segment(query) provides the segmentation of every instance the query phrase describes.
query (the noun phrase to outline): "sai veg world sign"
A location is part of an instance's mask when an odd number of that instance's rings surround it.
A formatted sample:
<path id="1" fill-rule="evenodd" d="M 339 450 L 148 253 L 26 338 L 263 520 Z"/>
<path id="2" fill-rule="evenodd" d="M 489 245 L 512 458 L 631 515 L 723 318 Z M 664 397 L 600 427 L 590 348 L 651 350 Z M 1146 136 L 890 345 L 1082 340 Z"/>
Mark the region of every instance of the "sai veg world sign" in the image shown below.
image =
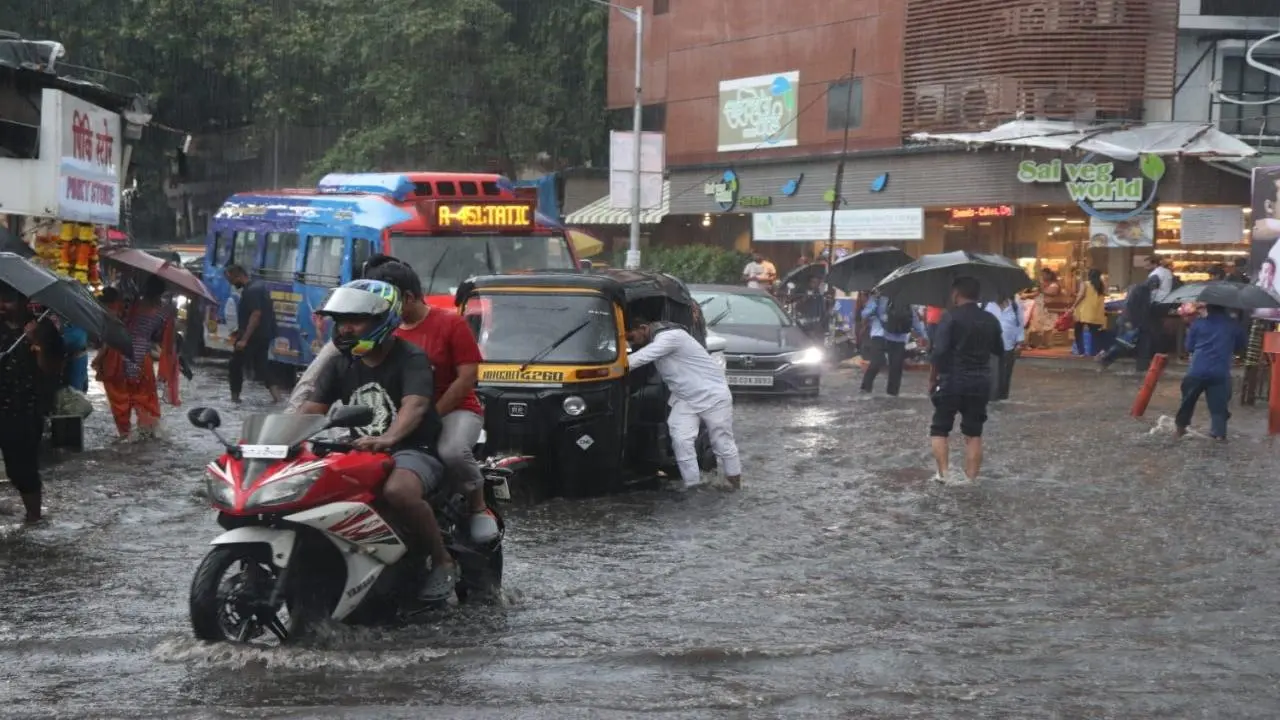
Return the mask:
<path id="1" fill-rule="evenodd" d="M 1159 182 L 1165 173 L 1165 163 L 1158 155 L 1146 154 L 1140 157 L 1139 168 L 1140 174 L 1136 176 L 1117 176 L 1115 162 L 1092 162 L 1090 156 L 1077 163 L 1070 163 L 1057 159 L 1044 163 L 1028 160 L 1019 163 L 1017 177 L 1020 182 L 1064 184 L 1071 200 L 1092 217 L 1112 222 L 1130 219 L 1147 210 L 1154 200 Z"/>

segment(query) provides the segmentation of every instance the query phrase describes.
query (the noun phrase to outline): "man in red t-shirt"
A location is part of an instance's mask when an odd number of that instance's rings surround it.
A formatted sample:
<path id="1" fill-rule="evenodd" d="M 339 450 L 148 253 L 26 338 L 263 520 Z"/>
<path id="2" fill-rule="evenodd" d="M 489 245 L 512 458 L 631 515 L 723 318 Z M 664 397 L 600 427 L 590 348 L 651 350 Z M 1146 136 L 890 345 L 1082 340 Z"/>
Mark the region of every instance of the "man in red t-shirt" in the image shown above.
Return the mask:
<path id="1" fill-rule="evenodd" d="M 465 320 L 458 313 L 429 308 L 423 300 L 423 292 L 419 278 L 410 266 L 397 260 L 372 267 L 366 274 L 367 279 L 380 280 L 396 286 L 403 298 L 402 324 L 395 334 L 424 350 L 433 367 L 435 386 L 435 405 L 443 426 L 437 445 L 438 455 L 452 477 L 461 480 L 471 507 L 470 535 L 473 541 L 486 542 L 497 537 L 499 531 L 495 516 L 485 507 L 483 474 L 472 452 L 483 428 L 483 408 L 474 391 L 482 357 L 476 340 Z"/>

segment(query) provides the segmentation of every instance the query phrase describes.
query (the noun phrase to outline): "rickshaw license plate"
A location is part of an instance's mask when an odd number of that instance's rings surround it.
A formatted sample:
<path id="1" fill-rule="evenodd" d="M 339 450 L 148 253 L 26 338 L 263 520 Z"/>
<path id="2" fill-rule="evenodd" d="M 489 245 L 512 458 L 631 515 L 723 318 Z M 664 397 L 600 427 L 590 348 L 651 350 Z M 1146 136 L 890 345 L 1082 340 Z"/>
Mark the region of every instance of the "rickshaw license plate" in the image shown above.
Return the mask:
<path id="1" fill-rule="evenodd" d="M 734 386 L 772 387 L 775 379 L 771 376 L 751 375 L 726 375 L 726 380 L 729 385 Z"/>

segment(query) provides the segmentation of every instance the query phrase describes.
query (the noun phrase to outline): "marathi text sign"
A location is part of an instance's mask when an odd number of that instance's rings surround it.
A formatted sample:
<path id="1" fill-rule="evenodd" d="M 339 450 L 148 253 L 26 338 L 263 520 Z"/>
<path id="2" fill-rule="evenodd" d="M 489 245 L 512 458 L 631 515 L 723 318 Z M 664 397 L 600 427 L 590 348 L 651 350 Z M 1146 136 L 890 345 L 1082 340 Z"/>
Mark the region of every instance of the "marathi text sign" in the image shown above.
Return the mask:
<path id="1" fill-rule="evenodd" d="M 109 225 L 119 225 L 122 151 L 121 119 L 119 115 L 65 93 L 58 93 L 60 152 L 57 180 L 58 217 L 64 220 Z"/>
<path id="2" fill-rule="evenodd" d="M 924 238 L 924 208 L 900 208 L 894 209 L 841 210 L 835 212 L 836 241 L 918 241 Z M 753 242 L 815 241 L 829 239 L 832 214 L 827 210 L 778 213 L 756 213 L 752 215 L 753 227 Z"/>
<path id="3" fill-rule="evenodd" d="M 718 152 L 749 150 L 772 147 L 790 147 L 798 145 L 797 98 L 799 82 L 799 71 L 722 81 L 719 85 L 718 121 Z"/>

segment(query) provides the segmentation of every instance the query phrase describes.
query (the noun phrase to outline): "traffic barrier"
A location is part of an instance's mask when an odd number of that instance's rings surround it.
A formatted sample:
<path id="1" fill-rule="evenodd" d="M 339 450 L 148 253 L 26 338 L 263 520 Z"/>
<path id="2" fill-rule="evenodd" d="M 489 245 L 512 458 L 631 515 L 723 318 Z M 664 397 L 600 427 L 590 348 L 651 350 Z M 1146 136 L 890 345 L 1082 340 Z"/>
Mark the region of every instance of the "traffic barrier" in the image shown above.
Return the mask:
<path id="1" fill-rule="evenodd" d="M 1141 388 L 1131 408 L 1131 416 L 1137 418 L 1142 417 L 1149 404 L 1160 377 L 1167 364 L 1167 355 L 1163 353 L 1155 354 L 1145 377 Z"/>

